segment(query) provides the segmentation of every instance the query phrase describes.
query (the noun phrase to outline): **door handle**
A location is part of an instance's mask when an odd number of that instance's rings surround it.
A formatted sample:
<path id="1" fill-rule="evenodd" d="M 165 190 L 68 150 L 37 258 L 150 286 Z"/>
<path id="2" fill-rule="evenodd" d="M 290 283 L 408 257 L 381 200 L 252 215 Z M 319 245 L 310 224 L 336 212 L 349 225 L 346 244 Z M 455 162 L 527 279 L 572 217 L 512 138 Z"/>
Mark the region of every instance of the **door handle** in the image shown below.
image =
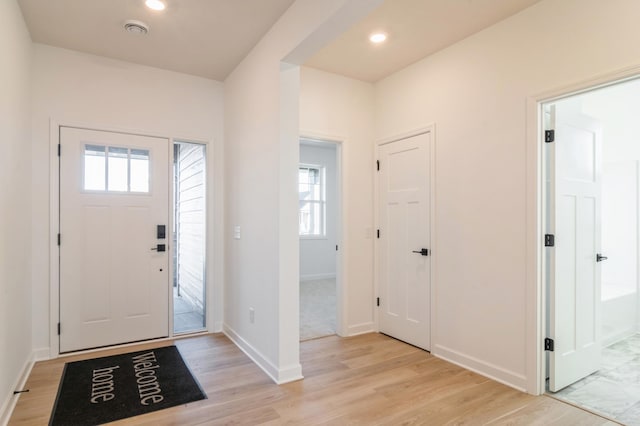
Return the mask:
<path id="1" fill-rule="evenodd" d="M 429 254 L 429 250 L 425 248 L 420 249 L 422 250 L 416 251 L 412 251 L 413 253 L 417 253 L 422 255 L 423 256 L 428 256 Z"/>
<path id="2" fill-rule="evenodd" d="M 152 251 L 157 250 L 159 252 L 165 252 L 166 250 L 166 245 L 164 244 L 157 244 L 157 246 L 153 248 L 151 248 Z"/>
<path id="3" fill-rule="evenodd" d="M 608 258 L 607 256 L 604 256 L 598 253 L 596 256 L 596 261 L 599 262 L 609 259 Z"/>

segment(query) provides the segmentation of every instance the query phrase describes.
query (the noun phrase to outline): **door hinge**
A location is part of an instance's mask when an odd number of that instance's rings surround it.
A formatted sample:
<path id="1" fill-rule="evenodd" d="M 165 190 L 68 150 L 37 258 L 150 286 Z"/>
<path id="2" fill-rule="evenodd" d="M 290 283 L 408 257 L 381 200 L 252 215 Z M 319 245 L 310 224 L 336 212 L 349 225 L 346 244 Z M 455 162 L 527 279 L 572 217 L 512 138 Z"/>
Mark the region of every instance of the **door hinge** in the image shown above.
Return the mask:
<path id="1" fill-rule="evenodd" d="M 61 235 L 59 232 L 57 235 L 57 245 L 60 246 L 61 244 Z"/>
<path id="2" fill-rule="evenodd" d="M 336 251 L 340 250 L 339 249 L 338 245 L 336 245 Z"/>
<path id="3" fill-rule="evenodd" d="M 58 156 L 60 157 L 61 155 L 61 144 L 58 144 L 57 151 Z"/>
<path id="4" fill-rule="evenodd" d="M 550 143 L 555 141 L 555 130 L 545 130 L 545 141 L 546 143 Z"/>
<path id="5" fill-rule="evenodd" d="M 376 306 L 380 306 L 380 299 L 378 296 L 376 299 Z"/>
<path id="6" fill-rule="evenodd" d="M 377 229 L 377 237 L 379 240 L 380 236 L 380 229 Z"/>
<path id="7" fill-rule="evenodd" d="M 545 247 L 554 247 L 555 243 L 555 236 L 552 234 L 545 234 L 545 240 L 544 238 Z"/>
<path id="8" fill-rule="evenodd" d="M 545 338 L 544 343 L 544 350 L 553 352 L 554 350 L 554 340 L 549 338 Z"/>
<path id="9" fill-rule="evenodd" d="M 60 321 L 57 325 L 57 334 L 60 335 L 61 335 L 61 325 Z"/>
<path id="10" fill-rule="evenodd" d="M 376 160 L 376 163 L 377 171 L 381 170 L 380 169 L 380 161 L 378 160 Z"/>

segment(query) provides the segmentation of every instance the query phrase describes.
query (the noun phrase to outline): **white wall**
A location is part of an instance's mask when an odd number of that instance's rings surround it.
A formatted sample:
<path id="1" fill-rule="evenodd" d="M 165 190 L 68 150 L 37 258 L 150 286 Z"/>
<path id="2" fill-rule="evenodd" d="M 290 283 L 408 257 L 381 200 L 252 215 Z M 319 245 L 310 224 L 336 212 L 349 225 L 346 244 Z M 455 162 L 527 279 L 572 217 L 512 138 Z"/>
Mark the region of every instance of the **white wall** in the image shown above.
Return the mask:
<path id="1" fill-rule="evenodd" d="M 609 256 L 609 260 L 602 264 L 602 275 L 603 297 L 608 291 L 612 295 L 621 292 L 637 291 L 638 283 L 637 269 L 639 236 L 638 231 L 638 163 L 640 159 L 640 122 L 636 119 L 640 109 L 640 79 L 628 82 L 585 94 L 576 99 L 582 109 L 583 113 L 596 119 L 601 123 L 603 131 L 603 207 L 602 215 L 603 227 L 602 245 L 604 254 Z"/>
<path id="2" fill-rule="evenodd" d="M 34 313 L 33 334 L 34 348 L 44 355 L 49 347 L 50 319 L 49 263 L 50 243 L 57 230 L 50 227 L 50 204 L 56 195 L 50 192 L 50 164 L 52 152 L 50 148 L 50 123 L 52 119 L 61 124 L 82 124 L 93 127 L 156 134 L 183 140 L 211 141 L 207 150 L 210 157 L 208 177 L 209 199 L 208 211 L 209 233 L 208 259 L 213 267 L 209 269 L 208 280 L 216 284 L 213 293 L 217 326 L 221 327 L 222 297 L 221 292 L 223 256 L 221 239 L 222 225 L 223 152 L 222 147 L 223 127 L 223 84 L 215 81 L 80 53 L 39 44 L 35 44 L 33 67 L 33 181 L 31 186 L 33 209 L 33 299 L 32 308 Z"/>
<path id="3" fill-rule="evenodd" d="M 640 110 L 640 80 L 633 80 L 600 89 L 579 96 L 576 101 L 580 104 L 583 113 L 599 120 L 603 127 L 603 162 L 610 162 L 640 160 L 640 123 L 637 118 Z"/>
<path id="4" fill-rule="evenodd" d="M 342 141 L 342 212 L 344 219 L 342 234 L 343 284 L 347 316 L 343 319 L 345 334 L 351 335 L 374 330 L 373 257 L 373 197 L 374 159 L 374 85 L 333 74 L 304 67 L 301 72 L 300 105 L 300 131 L 302 135 L 312 135 Z"/>
<path id="5" fill-rule="evenodd" d="M 602 177 L 602 242 L 601 253 L 609 258 L 601 264 L 602 298 L 607 299 L 624 293 L 637 292 L 638 286 L 637 270 L 638 266 L 638 202 L 639 198 L 638 185 L 638 161 L 629 158 L 629 160 L 604 163 Z"/>
<path id="6" fill-rule="evenodd" d="M 298 64 L 378 4 L 380 1 L 360 0 L 297 0 L 225 81 L 225 120 L 226 174 L 227 268 L 225 295 L 225 331 L 242 348 L 277 382 L 291 381 L 301 377 L 299 358 L 299 283 L 299 245 L 297 225 L 298 199 L 296 185 L 299 147 L 298 136 L 299 131 L 298 114 L 299 67 L 282 64 L 283 60 Z M 233 239 L 235 227 L 240 227 L 240 239 Z M 250 321 L 249 309 L 255 311 L 255 323 Z"/>
<path id="7" fill-rule="evenodd" d="M 639 330 L 638 306 L 640 299 L 638 270 L 640 237 L 638 226 L 640 218 L 638 208 L 640 197 L 639 177 L 640 173 L 640 122 L 636 119 L 640 109 L 640 79 L 627 82 L 584 94 L 577 98 L 583 113 L 596 119 L 602 124 L 603 134 L 602 253 L 610 258 L 601 264 L 603 309 L 602 315 L 603 342 L 605 346 L 627 337 Z"/>
<path id="8" fill-rule="evenodd" d="M 601 253 L 609 258 L 601 264 L 602 336 L 603 347 L 636 333 L 638 323 L 638 278 L 637 274 L 639 237 L 638 230 L 638 203 L 640 196 L 638 185 L 639 162 L 630 158 L 624 161 L 608 162 L 603 163 L 602 190 L 602 244 Z M 604 136 L 603 146 L 607 146 L 607 125 L 603 129 Z"/>
<path id="9" fill-rule="evenodd" d="M 527 98 L 640 63 L 640 30 L 635 19 L 640 13 L 640 3 L 632 0 L 545 0 L 516 15 L 417 63 L 379 82 L 376 86 L 376 119 L 378 140 L 432 123 L 436 124 L 436 190 L 434 300 L 433 353 L 523 389 L 537 393 L 537 342 L 531 341 L 536 327 L 535 291 L 535 280 L 527 277 L 528 271 L 535 271 L 536 253 L 527 237 L 528 214 L 535 218 L 535 200 L 527 199 L 527 168 L 536 169 L 536 157 L 527 157 Z"/>
<path id="10" fill-rule="evenodd" d="M 325 214 L 325 237 L 300 237 L 300 280 L 335 278 L 336 272 L 336 251 L 335 247 L 337 243 L 337 207 L 336 157 L 337 153 L 335 144 L 327 144 L 323 147 L 300 144 L 300 163 L 324 167 L 325 171 L 325 199 L 326 203 Z"/>
<path id="11" fill-rule="evenodd" d="M 23 372 L 27 369 L 32 357 L 31 332 L 31 280 L 30 259 L 31 229 L 30 225 L 31 207 L 30 191 L 31 181 L 30 107 L 30 71 L 32 51 L 31 41 L 16 0 L 0 1 L 0 83 L 0 145 L 3 151 L 0 160 L 0 349 L 0 425 L 4 422 L 12 403 L 16 400 L 12 393 L 18 385 Z"/>
<path id="12" fill-rule="evenodd" d="M 634 335 L 638 329 L 637 322 L 638 300 L 636 294 L 627 294 L 603 300 L 602 305 L 602 345 L 605 347 Z"/>

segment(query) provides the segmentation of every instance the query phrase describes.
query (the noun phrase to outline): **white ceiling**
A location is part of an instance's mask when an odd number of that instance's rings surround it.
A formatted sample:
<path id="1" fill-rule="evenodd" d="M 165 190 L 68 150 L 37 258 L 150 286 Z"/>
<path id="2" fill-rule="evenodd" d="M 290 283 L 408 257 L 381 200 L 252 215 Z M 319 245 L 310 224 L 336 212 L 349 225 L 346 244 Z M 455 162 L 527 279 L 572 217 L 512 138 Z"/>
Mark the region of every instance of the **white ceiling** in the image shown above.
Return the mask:
<path id="1" fill-rule="evenodd" d="M 33 41 L 102 56 L 223 81 L 291 4 L 295 0 L 165 0 L 168 9 L 159 13 L 144 7 L 144 0 L 18 0 Z M 374 82 L 507 17 L 535 3 L 540 0 L 387 0 L 384 4 L 310 59 L 305 65 L 365 81 Z M 150 28 L 149 35 L 143 36 L 127 33 L 122 28 L 123 22 L 130 19 L 144 21 Z M 374 47 L 368 40 L 369 33 L 376 30 L 386 31 L 389 36 L 387 42 Z"/>
<path id="2" fill-rule="evenodd" d="M 144 4 L 144 0 L 18 0 L 33 41 L 41 43 L 145 65 L 196 75 L 220 81 L 224 80 L 291 4 L 294 0 L 166 0 L 167 8 L 161 12 L 150 10 Z M 123 31 L 123 22 L 130 19 L 144 21 L 150 28 L 149 34 L 143 37 Z"/>
<path id="3" fill-rule="evenodd" d="M 435 52 L 451 45 L 516 13 L 541 0 L 386 0 L 383 4 L 364 19 L 309 59 L 304 65 L 366 81 L 375 82 Z M 373 31 L 381 31 L 388 34 L 387 41 L 376 46 L 369 42 L 368 37 Z"/>

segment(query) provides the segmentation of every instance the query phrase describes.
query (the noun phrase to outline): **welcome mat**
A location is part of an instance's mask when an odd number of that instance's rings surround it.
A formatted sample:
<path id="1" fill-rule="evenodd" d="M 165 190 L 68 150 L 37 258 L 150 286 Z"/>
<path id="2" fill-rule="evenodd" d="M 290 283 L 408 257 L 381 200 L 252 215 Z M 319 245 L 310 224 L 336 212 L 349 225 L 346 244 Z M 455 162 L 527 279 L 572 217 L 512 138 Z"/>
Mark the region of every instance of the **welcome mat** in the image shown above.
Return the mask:
<path id="1" fill-rule="evenodd" d="M 49 426 L 84 425 L 96 425 L 204 399 L 206 396 L 184 362 L 175 345 L 160 348 L 81 361 L 67 363 L 66 362 Z"/>

